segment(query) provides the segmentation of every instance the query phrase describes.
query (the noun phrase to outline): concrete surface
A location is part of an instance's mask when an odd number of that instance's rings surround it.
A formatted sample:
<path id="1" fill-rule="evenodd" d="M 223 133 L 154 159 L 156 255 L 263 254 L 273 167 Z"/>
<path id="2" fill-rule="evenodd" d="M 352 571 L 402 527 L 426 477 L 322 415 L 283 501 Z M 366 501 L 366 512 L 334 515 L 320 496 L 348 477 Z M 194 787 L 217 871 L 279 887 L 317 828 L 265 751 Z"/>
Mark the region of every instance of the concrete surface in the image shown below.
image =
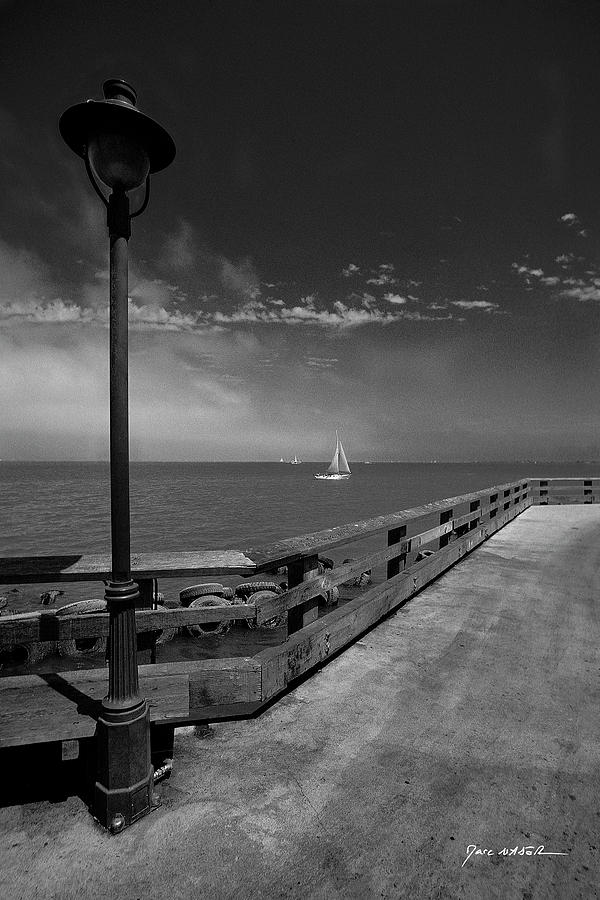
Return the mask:
<path id="1" fill-rule="evenodd" d="M 121 835 L 112 838 L 98 828 L 77 796 L 58 804 L 45 802 L 0 808 L 2 896 L 9 898 L 280 898 L 545 898 L 597 897 L 600 812 L 599 636 L 600 506 L 532 507 L 398 612 L 254 720 L 214 725 L 210 739 L 197 736 L 191 727 L 177 733 L 174 775 L 160 787 L 162 807 Z M 501 856 L 502 848 L 541 847 L 567 856 Z M 493 856 L 474 855 L 462 866 L 470 843 L 493 851 Z"/>

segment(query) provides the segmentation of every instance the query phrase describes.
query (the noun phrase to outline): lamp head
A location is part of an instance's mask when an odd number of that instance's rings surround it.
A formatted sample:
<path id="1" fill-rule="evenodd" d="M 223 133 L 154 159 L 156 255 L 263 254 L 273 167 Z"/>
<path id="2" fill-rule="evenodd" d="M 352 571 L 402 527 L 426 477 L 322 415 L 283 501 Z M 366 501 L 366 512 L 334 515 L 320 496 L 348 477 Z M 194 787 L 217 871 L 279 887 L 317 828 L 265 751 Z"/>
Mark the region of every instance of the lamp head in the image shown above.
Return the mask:
<path id="1" fill-rule="evenodd" d="M 69 107 L 59 120 L 59 131 L 67 144 L 79 157 L 88 158 L 96 177 L 113 190 L 129 191 L 143 184 L 149 174 L 167 167 L 175 157 L 175 145 L 169 134 L 156 122 L 139 111 L 136 106 L 136 92 L 130 84 L 120 79 L 109 79 L 103 85 L 104 99 L 99 101 L 92 100 Z"/>

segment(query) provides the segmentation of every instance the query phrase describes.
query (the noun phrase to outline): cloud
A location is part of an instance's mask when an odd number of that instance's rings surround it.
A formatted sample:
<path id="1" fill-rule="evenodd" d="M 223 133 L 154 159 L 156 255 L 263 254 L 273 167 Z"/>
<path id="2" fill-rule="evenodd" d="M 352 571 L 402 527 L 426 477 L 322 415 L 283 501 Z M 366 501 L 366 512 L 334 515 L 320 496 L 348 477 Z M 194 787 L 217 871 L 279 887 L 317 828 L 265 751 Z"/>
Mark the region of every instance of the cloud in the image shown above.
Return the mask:
<path id="1" fill-rule="evenodd" d="M 313 368 L 322 369 L 333 369 L 338 362 L 338 358 L 312 357 L 306 357 L 306 365 Z"/>
<path id="2" fill-rule="evenodd" d="M 579 283 L 577 286 L 571 287 L 561 292 L 560 296 L 565 298 L 574 299 L 580 302 L 596 301 L 600 301 L 600 280 L 596 279 L 590 284 Z"/>
<path id="3" fill-rule="evenodd" d="M 15 248 L 0 239 L 0 270 L 1 274 L 0 287 L 0 301 L 13 301 L 17 299 L 27 299 L 33 296 L 43 297 L 49 286 L 52 293 L 52 289 L 48 268 L 37 255 L 24 248 Z"/>
<path id="4" fill-rule="evenodd" d="M 392 285 L 397 283 L 397 279 L 385 272 L 370 278 L 365 283 L 381 286 L 388 285 Z"/>
<path id="5" fill-rule="evenodd" d="M 393 264 L 389 263 L 381 263 L 376 270 L 372 270 L 372 277 L 368 279 L 366 283 L 380 286 L 397 284 L 397 280 L 393 275 L 395 268 Z"/>
<path id="6" fill-rule="evenodd" d="M 600 300 L 600 281 L 594 268 L 586 270 L 587 280 L 575 276 L 564 277 L 564 270 L 569 268 L 572 262 L 583 262 L 585 258 L 581 256 L 577 257 L 572 253 L 566 253 L 555 256 L 555 262 L 559 264 L 563 271 L 562 275 L 544 275 L 543 269 L 533 269 L 513 262 L 512 267 L 516 273 L 525 277 L 525 281 L 528 286 L 527 290 L 532 290 L 530 278 L 534 277 L 538 284 L 550 288 L 563 288 L 553 295 L 556 298 L 574 299 L 581 302 Z M 575 214 L 566 214 L 569 220 Z"/>
<path id="7" fill-rule="evenodd" d="M 96 308 L 86 307 L 59 299 L 46 302 L 40 302 L 33 299 L 16 301 L 6 304 L 0 304 L 0 321 L 13 326 L 23 323 L 42 325 L 57 325 L 72 324 L 108 326 L 108 306 Z M 214 330 L 214 325 L 203 320 L 200 313 L 184 313 L 178 310 L 171 310 L 155 303 L 137 303 L 129 298 L 129 323 L 132 330 L 159 330 L 185 332 Z"/>
<path id="8" fill-rule="evenodd" d="M 560 221 L 567 225 L 568 227 L 572 227 L 576 226 L 580 224 L 580 220 L 575 213 L 569 212 L 571 213 L 566 213 L 560 216 Z"/>
<path id="9" fill-rule="evenodd" d="M 512 267 L 518 274 L 522 275 L 526 275 L 537 278 L 541 278 L 544 274 L 543 270 L 539 268 L 535 269 L 516 263 L 512 263 Z"/>
<path id="10" fill-rule="evenodd" d="M 178 272 L 184 272 L 188 271 L 193 267 L 196 255 L 193 229 L 190 223 L 180 218 L 177 231 L 166 240 L 161 260 L 162 265 L 172 269 Z"/>
<path id="11" fill-rule="evenodd" d="M 83 323 L 100 322 L 108 324 L 108 316 L 107 311 L 102 319 L 98 311 L 91 309 L 85 309 L 73 303 L 65 303 L 62 299 L 58 299 L 44 303 L 31 298 L 30 300 L 17 300 L 13 302 L 0 305 L 0 319 L 6 323 L 28 322 L 42 324 Z"/>
<path id="12" fill-rule="evenodd" d="M 388 292 L 383 295 L 383 299 L 393 304 L 401 305 L 406 304 L 407 300 L 406 298 L 398 294 L 390 293 Z"/>
<path id="13" fill-rule="evenodd" d="M 499 308 L 499 304 L 484 300 L 460 300 L 456 301 L 451 301 L 453 305 L 466 310 L 479 310 L 487 312 L 493 312 Z"/>
<path id="14" fill-rule="evenodd" d="M 299 304 L 292 306 L 283 305 L 276 309 L 266 308 L 264 304 L 255 302 L 247 302 L 228 314 L 218 310 L 213 315 L 212 319 L 216 324 L 263 323 L 293 325 L 310 325 L 344 330 L 350 328 L 371 324 L 386 325 L 403 318 L 390 312 L 385 312 L 375 307 L 351 307 L 340 301 L 333 302 L 333 309 L 317 308 L 315 299 L 312 295 L 301 299 Z"/>
<path id="15" fill-rule="evenodd" d="M 236 262 L 230 260 L 223 256 L 220 256 L 220 278 L 224 287 L 236 293 L 250 297 L 255 298 L 261 295 L 260 284 L 260 280 L 253 263 L 251 257 L 246 257 Z"/>
<path id="16" fill-rule="evenodd" d="M 341 273 L 343 277 L 350 277 L 354 275 L 359 275 L 361 271 L 359 266 L 351 262 L 346 268 L 342 269 Z"/>

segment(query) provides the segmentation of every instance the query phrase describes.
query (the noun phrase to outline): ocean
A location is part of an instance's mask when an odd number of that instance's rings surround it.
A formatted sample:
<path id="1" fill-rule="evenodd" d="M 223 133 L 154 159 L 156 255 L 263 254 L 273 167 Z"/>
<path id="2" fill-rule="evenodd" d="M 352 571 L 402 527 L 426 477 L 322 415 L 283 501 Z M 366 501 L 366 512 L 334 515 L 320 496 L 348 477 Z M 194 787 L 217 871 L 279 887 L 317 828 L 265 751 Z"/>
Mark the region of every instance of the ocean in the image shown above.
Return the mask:
<path id="1" fill-rule="evenodd" d="M 597 476 L 599 464 L 569 463 L 371 463 L 351 463 L 352 478 L 337 482 L 318 481 L 312 475 L 328 464 L 306 462 L 294 466 L 284 463 L 208 463 L 152 462 L 131 464 L 131 552 L 221 549 L 243 549 L 396 511 L 524 477 Z M 4 462 L 0 462 L 0 556 L 110 553 L 110 514 L 109 469 L 108 463 L 48 462 Z M 277 638 L 273 632 L 253 631 L 236 638 L 233 629 L 223 642 L 213 638 L 205 640 L 200 656 L 256 652 L 257 644 L 270 644 Z M 40 594 L 51 585 L 0 586 L 0 595 L 7 596 L 10 612 L 40 609 Z M 65 583 L 55 606 L 81 599 L 103 596 L 103 584 Z M 174 597 L 189 583 L 178 579 L 163 579 L 158 586 L 166 597 Z M 362 555 L 355 546 L 327 552 L 337 563 L 347 556 Z M 361 550 L 384 545 L 380 534 L 361 545 Z M 197 642 L 191 640 L 186 657 L 198 656 Z M 219 578 L 224 584 L 235 584 L 239 579 Z M 173 653 L 163 648 L 164 660 Z M 252 635 L 252 650 L 246 645 Z M 85 657 L 77 665 L 88 664 Z"/>

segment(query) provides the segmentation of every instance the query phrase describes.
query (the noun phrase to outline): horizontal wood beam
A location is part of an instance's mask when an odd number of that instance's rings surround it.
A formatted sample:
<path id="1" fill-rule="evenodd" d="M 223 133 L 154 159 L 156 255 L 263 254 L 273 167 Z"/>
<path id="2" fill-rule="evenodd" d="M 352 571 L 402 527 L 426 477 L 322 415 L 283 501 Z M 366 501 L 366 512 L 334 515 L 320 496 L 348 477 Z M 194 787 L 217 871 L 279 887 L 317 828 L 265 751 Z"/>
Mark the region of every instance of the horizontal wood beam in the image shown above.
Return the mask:
<path id="1" fill-rule="evenodd" d="M 239 550 L 211 550 L 209 551 L 162 553 L 157 552 L 134 554 L 130 557 L 133 580 L 163 577 L 184 577 L 230 575 L 251 575 L 255 570 L 254 562 Z M 103 555 L 92 555 L 39 556 L 0 558 L 0 584 L 48 583 L 78 581 L 108 580 L 111 575 L 111 556 Z"/>
<path id="2" fill-rule="evenodd" d="M 322 552 L 360 540 L 370 536 L 402 526 L 475 500 L 489 498 L 490 494 L 498 493 L 501 500 L 504 490 L 514 493 L 520 493 L 525 480 L 521 480 L 493 486 L 471 493 L 429 503 L 421 506 L 382 516 L 280 541 L 266 546 L 248 549 L 247 554 L 255 563 L 258 571 L 263 571 L 287 564 L 304 556 Z"/>
<path id="3" fill-rule="evenodd" d="M 108 685 L 106 669 L 7 677 L 0 679 L 0 747 L 75 739 L 93 736 L 102 698 L 106 696 Z M 148 699 L 151 721 L 166 724 L 189 722 L 191 714 L 196 721 L 216 717 L 215 709 L 227 705 L 227 717 L 232 716 L 231 707 L 236 704 L 243 706 L 259 703 L 261 696 L 261 664 L 251 657 L 243 657 L 139 666 L 140 694 Z"/>
<path id="4" fill-rule="evenodd" d="M 106 637 L 109 633 L 109 613 L 102 612 L 72 615 L 61 615 L 59 609 L 54 611 L 18 614 L 0 618 L 0 650 L 19 644 L 41 641 L 60 641 L 86 639 L 96 637 Z M 245 604 L 214 607 L 180 608 L 159 610 L 136 610 L 136 633 L 154 632 L 192 625 L 225 621 L 245 620 L 256 621 L 256 610 L 254 606 Z"/>
<path id="5" fill-rule="evenodd" d="M 234 550 L 216 550 L 181 552 L 157 552 L 133 554 L 131 560 L 132 575 L 134 579 L 193 577 L 214 577 L 224 575 L 247 576 L 296 561 L 304 556 L 321 552 L 399 527 L 478 499 L 483 499 L 496 492 L 502 496 L 504 491 L 520 492 L 525 484 L 524 480 L 491 486 L 479 491 L 431 502 L 422 506 L 281 541 L 270 545 L 244 551 Z M 104 581 L 110 578 L 111 559 L 109 554 L 87 555 L 71 554 L 55 556 L 36 556 L 0 558 L 0 584 L 53 583 L 76 581 Z"/>

